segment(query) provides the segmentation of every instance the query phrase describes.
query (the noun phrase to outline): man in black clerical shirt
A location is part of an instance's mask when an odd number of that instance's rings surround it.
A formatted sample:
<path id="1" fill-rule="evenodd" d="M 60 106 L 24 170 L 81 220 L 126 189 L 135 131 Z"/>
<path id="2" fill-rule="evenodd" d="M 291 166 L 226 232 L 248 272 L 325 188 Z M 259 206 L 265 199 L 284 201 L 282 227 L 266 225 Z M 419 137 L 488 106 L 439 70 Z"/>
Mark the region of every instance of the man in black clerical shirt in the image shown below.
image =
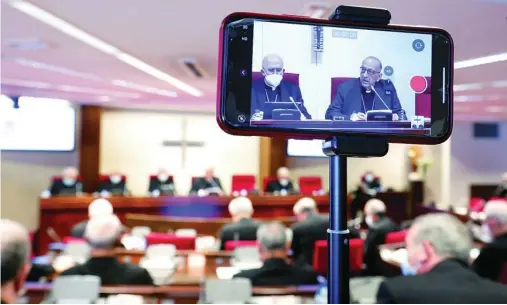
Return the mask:
<path id="1" fill-rule="evenodd" d="M 382 80 L 382 63 L 378 58 L 371 56 L 363 60 L 360 70 L 360 77 L 346 81 L 337 86 L 336 94 L 326 112 L 325 118 L 331 120 L 339 118 L 342 119 L 356 121 L 362 121 L 366 120 L 366 113 L 371 110 L 391 110 L 393 114 L 393 120 L 406 119 L 405 115 L 399 100 L 393 83 L 389 80 Z"/>
<path id="2" fill-rule="evenodd" d="M 285 167 L 280 167 L 277 172 L 277 180 L 271 181 L 268 183 L 264 192 L 277 195 L 285 195 L 297 193 L 297 191 L 294 186 L 290 178 L 290 173 L 289 169 Z"/>
<path id="3" fill-rule="evenodd" d="M 261 225 L 257 231 L 257 240 L 259 244 L 261 257 L 263 264 L 261 268 L 242 271 L 234 276 L 234 278 L 247 278 L 251 280 L 252 285 L 257 286 L 277 286 L 300 285 L 310 285 L 319 283 L 317 279 L 318 275 L 309 265 L 302 266 L 292 265 L 288 263 L 287 250 L 287 243 L 285 229 L 284 225 L 279 222 L 272 222 Z"/>
<path id="4" fill-rule="evenodd" d="M 214 171 L 212 168 L 208 168 L 205 173 L 205 177 L 199 177 L 194 180 L 189 194 L 194 195 L 204 196 L 209 195 L 223 195 L 223 189 L 220 182 L 219 178 L 214 176 Z"/>
<path id="5" fill-rule="evenodd" d="M 507 172 L 503 174 L 503 179 L 502 183 L 498 186 L 493 195 L 493 197 L 504 198 L 506 198 L 507 200 Z"/>
<path id="6" fill-rule="evenodd" d="M 82 191 L 82 185 L 78 178 L 78 170 L 73 167 L 68 167 L 63 170 L 61 179 L 55 179 L 52 183 L 49 189 L 49 193 L 48 195 L 52 196 L 73 195 L 79 195 Z M 46 195 L 42 197 L 47 197 Z"/>
<path id="7" fill-rule="evenodd" d="M 122 232 L 122 226 L 118 218 L 114 214 L 109 216 L 97 217 L 90 219 L 86 227 L 85 237 L 92 248 L 91 258 L 82 265 L 78 265 L 66 270 L 60 274 L 61 276 L 72 275 L 91 275 L 100 277 L 102 285 L 153 285 L 153 280 L 147 270 L 135 264 L 118 262 L 114 247 Z"/>
<path id="8" fill-rule="evenodd" d="M 271 108 L 267 109 L 265 103 L 282 103 L 279 108 L 283 109 L 300 110 L 300 119 L 310 119 L 312 118 L 305 107 L 301 92 L 299 85 L 287 81 L 282 78 L 285 72 L 284 65 L 282 58 L 277 55 L 271 54 L 265 56 L 263 59 L 261 72 L 264 78 L 252 82 L 251 97 L 251 120 L 255 120 L 272 119 Z M 297 103 L 297 107 L 293 103 Z"/>
<path id="9" fill-rule="evenodd" d="M 507 263 L 507 201 L 494 200 L 487 203 L 484 209 L 484 213 L 486 217 L 483 224 L 486 233 L 491 241 L 491 242 L 482 248 L 479 255 L 475 260 L 472 266 L 476 273 L 483 277 L 494 281 L 498 281 L 502 270 Z"/>
<path id="10" fill-rule="evenodd" d="M 130 194 L 126 186 L 126 180 L 123 175 L 117 172 L 112 173 L 107 179 L 101 182 L 97 190 L 98 193 L 104 196 L 109 196 L 111 195 L 116 196 L 121 196 Z"/>
<path id="11" fill-rule="evenodd" d="M 232 219 L 232 223 L 227 224 L 222 227 L 219 234 L 220 245 L 219 250 L 225 250 L 225 245 L 227 241 L 244 240 L 256 240 L 256 234 L 259 223 L 252 219 L 253 211 L 254 213 L 252 202 L 247 197 L 237 197 L 229 203 L 228 209 Z"/>
<path id="12" fill-rule="evenodd" d="M 148 191 L 151 195 L 156 197 L 162 195 L 162 196 L 175 195 L 175 188 L 174 184 L 173 177 L 168 174 L 167 170 L 163 169 L 160 169 L 155 177 L 150 178 L 149 187 Z"/>

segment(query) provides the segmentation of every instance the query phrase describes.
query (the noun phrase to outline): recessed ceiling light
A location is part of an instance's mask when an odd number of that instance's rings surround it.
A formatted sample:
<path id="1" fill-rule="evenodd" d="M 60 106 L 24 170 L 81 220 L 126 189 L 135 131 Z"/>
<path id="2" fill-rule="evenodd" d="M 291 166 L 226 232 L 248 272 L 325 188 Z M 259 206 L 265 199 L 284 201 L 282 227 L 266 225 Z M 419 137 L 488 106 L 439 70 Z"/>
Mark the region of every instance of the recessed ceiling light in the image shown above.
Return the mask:
<path id="1" fill-rule="evenodd" d="M 458 69 L 471 67 L 494 63 L 498 62 L 507 61 L 507 53 L 500 53 L 502 54 L 498 54 L 481 57 L 473 59 L 466 60 L 460 61 L 454 63 L 454 69 Z"/>
<path id="2" fill-rule="evenodd" d="M 168 97 L 177 97 L 177 93 L 172 91 L 168 91 L 168 90 L 151 87 L 133 83 L 125 81 L 126 80 L 113 80 L 111 83 L 114 85 L 146 92 Z"/>
<path id="3" fill-rule="evenodd" d="M 479 90 L 484 88 L 484 85 L 480 83 L 471 83 L 469 84 L 462 84 L 454 85 L 453 88 L 454 92 L 466 91 L 471 90 Z"/>
<path id="4" fill-rule="evenodd" d="M 50 88 L 53 86 L 51 84 L 43 82 L 33 81 L 20 80 L 10 79 L 1 79 L 1 84 L 4 85 L 9 85 L 13 86 L 24 87 L 40 89 L 45 89 Z"/>
<path id="5" fill-rule="evenodd" d="M 111 101 L 111 98 L 107 96 L 99 96 L 98 95 L 97 100 L 104 102 L 108 102 Z"/>
<path id="6" fill-rule="evenodd" d="M 60 31 L 98 50 L 115 57 L 119 60 L 129 65 L 154 77 L 164 81 L 185 92 L 194 96 L 202 96 L 202 92 L 197 89 L 154 67 L 129 54 L 125 53 L 114 46 L 100 39 L 57 17 L 33 4 L 23 0 L 9 0 L 10 6 L 46 24 L 51 26 Z"/>
<path id="7" fill-rule="evenodd" d="M 495 81 L 491 83 L 492 87 L 496 88 L 500 88 L 507 87 L 507 80 L 502 80 L 498 81 Z"/>
<path id="8" fill-rule="evenodd" d="M 507 108 L 502 106 L 489 106 L 485 108 L 486 113 L 487 112 L 494 113 L 498 113 L 506 111 L 507 113 Z"/>

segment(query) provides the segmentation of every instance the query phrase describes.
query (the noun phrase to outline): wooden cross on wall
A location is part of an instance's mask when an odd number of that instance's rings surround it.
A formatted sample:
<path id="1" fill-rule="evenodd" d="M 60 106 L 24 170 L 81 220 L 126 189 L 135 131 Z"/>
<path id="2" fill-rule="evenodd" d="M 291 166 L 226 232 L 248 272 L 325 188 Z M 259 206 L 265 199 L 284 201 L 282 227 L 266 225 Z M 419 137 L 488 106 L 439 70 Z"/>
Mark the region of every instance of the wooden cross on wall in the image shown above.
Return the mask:
<path id="1" fill-rule="evenodd" d="M 205 142 L 201 141 L 191 141 L 187 140 L 187 120 L 183 119 L 182 122 L 181 133 L 182 131 L 182 140 L 178 141 L 165 140 L 162 142 L 162 146 L 165 147 L 181 147 L 181 157 L 182 167 L 186 169 L 186 162 L 187 148 L 192 147 L 204 147 Z"/>

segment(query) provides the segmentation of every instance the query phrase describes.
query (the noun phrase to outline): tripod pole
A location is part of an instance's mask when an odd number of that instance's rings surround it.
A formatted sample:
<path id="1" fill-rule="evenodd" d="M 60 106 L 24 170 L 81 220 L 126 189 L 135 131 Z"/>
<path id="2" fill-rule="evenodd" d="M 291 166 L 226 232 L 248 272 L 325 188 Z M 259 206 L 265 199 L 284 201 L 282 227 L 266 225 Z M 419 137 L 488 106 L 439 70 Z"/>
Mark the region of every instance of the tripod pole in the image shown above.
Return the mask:
<path id="1" fill-rule="evenodd" d="M 349 231 L 347 225 L 347 157 L 335 155 L 330 157 L 330 188 L 329 201 L 330 205 L 329 210 L 328 249 L 329 253 L 328 276 L 328 304 L 350 304 L 349 275 Z"/>

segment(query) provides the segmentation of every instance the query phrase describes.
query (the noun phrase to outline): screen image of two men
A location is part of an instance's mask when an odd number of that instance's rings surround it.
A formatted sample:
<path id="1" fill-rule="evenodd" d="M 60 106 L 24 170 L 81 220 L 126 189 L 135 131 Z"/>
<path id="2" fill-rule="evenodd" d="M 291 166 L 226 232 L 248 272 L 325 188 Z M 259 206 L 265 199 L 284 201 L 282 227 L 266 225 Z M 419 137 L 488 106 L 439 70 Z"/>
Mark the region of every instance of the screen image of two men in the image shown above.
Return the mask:
<path id="1" fill-rule="evenodd" d="M 392 111 L 392 121 L 407 120 L 405 112 L 402 108 L 394 84 L 389 80 L 382 79 L 382 63 L 377 57 L 367 56 L 358 68 L 359 76 L 345 81 L 338 85 L 325 114 L 325 120 L 340 120 L 363 121 L 367 120 L 367 112 L 372 111 Z M 274 53 L 263 57 L 261 73 L 262 78 L 252 80 L 251 101 L 251 121 L 266 120 L 311 120 L 312 116 L 307 109 L 298 83 L 287 79 L 283 76 L 285 72 L 283 59 Z"/>

